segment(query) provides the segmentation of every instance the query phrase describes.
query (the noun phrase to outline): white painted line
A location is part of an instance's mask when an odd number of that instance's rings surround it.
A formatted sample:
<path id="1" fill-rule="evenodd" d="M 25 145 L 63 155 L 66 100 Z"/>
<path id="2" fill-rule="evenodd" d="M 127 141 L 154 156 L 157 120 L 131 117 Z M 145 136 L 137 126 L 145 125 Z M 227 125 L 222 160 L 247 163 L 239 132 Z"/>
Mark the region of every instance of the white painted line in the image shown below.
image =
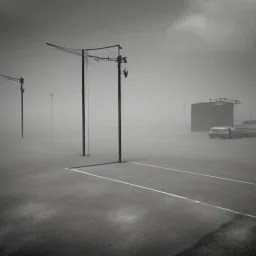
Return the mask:
<path id="1" fill-rule="evenodd" d="M 167 195 L 177 198 L 182 199 L 195 203 L 205 205 L 210 207 L 219 209 L 236 214 L 245 216 L 249 217 L 254 218 L 256 219 L 256 216 L 240 212 L 225 208 L 218 206 L 213 205 L 199 201 L 195 200 L 185 197 L 177 195 L 162 191 L 150 188 L 143 186 L 138 185 L 118 180 L 97 175 L 87 172 L 69 168 L 64 168 L 67 170 L 68 170 L 84 174 L 98 178 L 113 181 L 118 183 L 125 184 L 131 186 L 140 188 L 151 191 Z"/>
<path id="2" fill-rule="evenodd" d="M 232 179 L 223 177 L 215 176 L 204 174 L 192 172 L 176 169 L 171 168 L 163 167 L 152 165 L 146 164 L 135 162 L 127 162 L 130 163 L 143 166 L 151 167 L 161 169 L 169 170 L 177 172 L 187 173 L 189 174 L 203 176 L 212 178 L 225 180 L 235 182 L 251 185 L 256 186 L 256 183 L 244 181 Z"/>

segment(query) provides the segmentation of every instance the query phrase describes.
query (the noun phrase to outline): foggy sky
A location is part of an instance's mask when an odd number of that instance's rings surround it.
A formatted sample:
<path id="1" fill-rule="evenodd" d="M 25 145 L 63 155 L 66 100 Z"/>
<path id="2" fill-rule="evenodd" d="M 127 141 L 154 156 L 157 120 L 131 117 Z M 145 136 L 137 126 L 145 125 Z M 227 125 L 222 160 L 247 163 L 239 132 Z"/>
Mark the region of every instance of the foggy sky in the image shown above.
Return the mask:
<path id="1" fill-rule="evenodd" d="M 24 109 L 27 129 L 49 129 L 50 111 L 50 92 L 55 92 L 55 122 L 61 126 L 80 129 L 81 103 L 81 61 L 78 57 L 46 47 L 45 42 L 76 48 L 87 48 L 118 44 L 123 46 L 123 55 L 128 57 L 129 78 L 123 81 L 124 111 L 125 124 L 130 125 L 156 124 L 166 125 L 189 120 L 189 104 L 200 101 L 207 101 L 211 98 L 225 97 L 242 101 L 242 105 L 237 107 L 238 120 L 248 119 L 249 106 L 255 109 L 256 82 L 255 38 L 256 0 L 171 0 L 158 1 L 140 0 L 136 1 L 110 0 L 71 1 L 49 0 L 0 0 L 0 73 L 15 77 L 23 76 L 25 80 Z M 100 118 L 113 122 L 116 117 L 117 78 L 115 63 L 90 63 L 91 110 L 97 123 Z M 11 127 L 20 126 L 20 93 L 18 84 L 0 79 L 0 98 L 1 116 Z M 183 115 L 183 103 L 187 104 L 187 116 Z M 113 56 L 114 51 L 104 52 L 104 54 Z M 104 100 L 104 111 L 101 106 Z"/>

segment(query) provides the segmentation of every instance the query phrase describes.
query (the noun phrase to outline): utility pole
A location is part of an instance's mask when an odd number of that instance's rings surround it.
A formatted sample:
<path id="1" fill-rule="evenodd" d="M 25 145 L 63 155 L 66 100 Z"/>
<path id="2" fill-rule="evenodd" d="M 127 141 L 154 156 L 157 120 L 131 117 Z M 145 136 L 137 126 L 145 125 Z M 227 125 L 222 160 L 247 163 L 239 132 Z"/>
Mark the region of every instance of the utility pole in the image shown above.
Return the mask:
<path id="1" fill-rule="evenodd" d="M 85 85 L 84 68 L 84 50 L 82 50 L 82 144 L 83 152 L 83 156 L 85 156 Z"/>
<path id="2" fill-rule="evenodd" d="M 23 114 L 23 96 L 25 89 L 23 87 L 24 82 L 24 78 L 20 77 L 18 80 L 18 78 L 14 78 L 0 74 L 0 77 L 2 77 L 8 80 L 15 81 L 15 82 L 19 82 L 21 86 L 20 85 L 21 99 L 21 133 L 23 139 L 24 136 L 24 129 Z"/>
<path id="3" fill-rule="evenodd" d="M 118 60 L 117 58 L 118 64 L 118 136 L 119 154 L 119 162 L 122 162 L 122 128 L 121 111 L 121 64 L 122 58 L 120 54 L 120 47 L 118 47 Z"/>
<path id="4" fill-rule="evenodd" d="M 87 140 L 86 143 L 87 151 L 87 156 L 90 156 L 90 106 L 89 83 L 89 70 L 88 66 L 89 62 L 89 59 L 86 51 L 85 56 L 86 68 L 87 74 L 86 78 L 88 82 L 85 85 L 85 109 L 86 107 L 85 115 L 86 119 L 85 123 L 86 127 L 86 136 Z"/>
<path id="5" fill-rule="evenodd" d="M 20 88 L 21 94 L 21 129 L 22 139 L 24 136 L 24 128 L 23 113 L 23 98 L 24 90 L 23 86 L 24 82 L 24 79 L 21 77 L 19 81 L 21 86 Z"/>
<path id="6" fill-rule="evenodd" d="M 51 99 L 51 138 L 53 141 L 53 112 L 54 114 L 53 109 L 53 103 L 54 93 L 50 93 Z"/>

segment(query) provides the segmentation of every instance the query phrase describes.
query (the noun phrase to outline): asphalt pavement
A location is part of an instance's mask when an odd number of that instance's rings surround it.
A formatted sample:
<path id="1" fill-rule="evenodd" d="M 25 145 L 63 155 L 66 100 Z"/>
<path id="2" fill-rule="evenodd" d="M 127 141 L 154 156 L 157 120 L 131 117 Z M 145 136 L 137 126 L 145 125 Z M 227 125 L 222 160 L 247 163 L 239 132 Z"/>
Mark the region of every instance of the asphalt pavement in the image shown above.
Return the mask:
<path id="1" fill-rule="evenodd" d="M 79 155 L 79 146 L 73 146 L 69 144 L 41 146 L 40 150 L 36 149 L 37 143 L 27 145 L 21 142 L 9 148 L 5 155 L 1 155 L 0 190 L 0 255 L 177 255 L 256 255 L 256 206 L 255 165 L 249 150 L 247 162 L 238 157 L 244 150 L 246 143 L 253 145 L 251 141 L 230 142 L 229 146 L 221 141 L 214 141 L 213 149 L 207 148 L 209 144 L 201 143 L 196 147 L 191 139 L 190 147 L 174 147 L 175 141 L 166 144 L 158 142 L 153 143 L 150 149 L 146 143 L 142 146 L 139 142 L 133 150 L 129 150 L 129 146 L 124 147 L 124 159 L 129 162 L 94 167 L 72 168 L 85 165 L 112 161 L 116 158 L 111 154 L 99 157 L 93 156 L 85 158 Z M 220 153 L 240 143 L 240 148 L 226 154 L 226 158 Z M 211 155 L 213 151 L 218 152 Z M 191 152 L 192 147 L 195 152 Z"/>

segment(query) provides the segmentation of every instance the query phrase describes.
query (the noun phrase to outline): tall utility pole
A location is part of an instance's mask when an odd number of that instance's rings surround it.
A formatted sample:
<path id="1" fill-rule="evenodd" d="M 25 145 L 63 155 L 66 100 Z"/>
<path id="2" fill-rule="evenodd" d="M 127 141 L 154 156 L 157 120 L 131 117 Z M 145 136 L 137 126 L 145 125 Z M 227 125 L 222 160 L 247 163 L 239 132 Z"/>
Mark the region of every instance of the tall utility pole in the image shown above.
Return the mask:
<path id="1" fill-rule="evenodd" d="M 54 115 L 53 107 L 53 103 L 54 93 L 50 93 L 51 99 L 51 138 L 53 141 L 53 113 Z"/>
<path id="2" fill-rule="evenodd" d="M 82 50 L 82 140 L 83 156 L 87 155 L 86 154 L 85 149 L 85 85 L 84 68 L 84 50 Z"/>
<path id="3" fill-rule="evenodd" d="M 87 103 L 86 106 L 87 108 L 85 112 L 86 119 L 85 123 L 87 127 L 87 131 L 86 135 L 87 139 L 87 155 L 90 156 L 90 106 L 89 83 L 89 67 L 88 69 L 89 60 L 87 55 L 86 53 L 86 58 L 85 60 L 86 64 L 87 78 L 86 76 L 88 83 L 87 81 L 87 86 L 85 88 L 85 92 L 86 98 L 85 102 Z"/>
<path id="4" fill-rule="evenodd" d="M 4 79 L 11 80 L 17 82 L 19 82 L 21 86 L 20 85 L 21 99 L 21 133 L 23 139 L 24 136 L 24 129 L 23 114 L 23 96 L 25 89 L 23 87 L 24 82 L 24 78 L 20 77 L 21 78 L 14 78 L 0 74 L 0 76 L 6 78 Z"/>
<path id="5" fill-rule="evenodd" d="M 19 81 L 21 86 L 20 88 L 21 94 L 21 127 L 22 139 L 24 136 L 24 129 L 23 114 L 23 99 L 24 89 L 23 87 L 24 81 L 25 80 L 21 77 Z"/>
<path id="6" fill-rule="evenodd" d="M 121 74 L 124 74 L 125 78 L 127 78 L 128 74 L 127 68 L 126 70 L 125 68 L 123 72 L 121 69 L 121 63 L 127 63 L 127 58 L 120 55 L 120 50 L 122 49 L 120 45 L 118 45 L 118 54 L 117 58 L 107 58 L 88 55 L 86 56 L 93 58 L 98 61 L 100 60 L 111 61 L 117 62 L 118 72 L 118 162 L 122 162 L 122 100 L 121 81 Z"/>
<path id="7" fill-rule="evenodd" d="M 122 58 L 120 54 L 120 47 L 118 47 L 118 60 L 117 58 L 118 64 L 118 134 L 119 156 L 119 162 L 122 162 L 122 128 L 121 109 L 121 66 Z"/>

